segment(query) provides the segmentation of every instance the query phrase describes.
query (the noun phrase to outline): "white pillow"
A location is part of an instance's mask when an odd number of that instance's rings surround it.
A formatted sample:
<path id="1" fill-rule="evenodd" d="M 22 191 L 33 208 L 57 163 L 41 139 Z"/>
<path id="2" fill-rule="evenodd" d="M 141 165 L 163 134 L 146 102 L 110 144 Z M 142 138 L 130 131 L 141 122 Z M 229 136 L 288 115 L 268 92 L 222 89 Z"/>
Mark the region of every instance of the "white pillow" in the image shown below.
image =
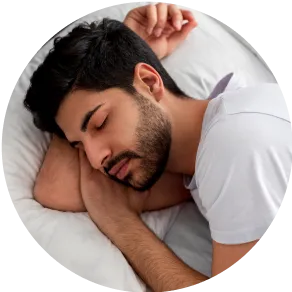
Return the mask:
<path id="1" fill-rule="evenodd" d="M 3 160 L 6 179 L 9 191 L 18 213 L 31 234 L 48 253 L 63 265 L 80 276 L 99 284 L 118 289 L 132 291 L 145 291 L 146 287 L 136 275 L 119 250 L 102 234 L 98 230 L 86 214 L 65 213 L 46 209 L 33 200 L 32 189 L 36 175 L 42 162 L 50 140 L 50 135 L 43 133 L 34 127 L 30 113 L 25 110 L 22 104 L 31 74 L 43 60 L 54 42 L 51 40 L 38 52 L 25 69 L 14 90 L 8 107 L 3 130 Z M 200 26 L 193 31 L 188 39 L 169 57 L 162 62 L 180 86 L 191 96 L 201 98 L 206 98 L 217 81 L 231 71 L 241 72 L 243 78 L 249 83 L 258 82 L 262 79 L 274 81 L 272 74 L 267 70 L 263 70 L 260 62 L 257 57 L 214 20 L 198 12 L 194 12 Z M 143 218 L 147 225 L 162 239 L 166 232 L 172 224 L 178 214 L 179 206 L 172 209 L 144 214 Z M 104 17 L 109 17 L 122 20 L 128 11 L 134 7 L 141 5 L 141 3 L 133 3 L 111 7 L 98 11 L 84 17 L 76 22 L 100 20 Z M 66 35 L 77 23 L 70 25 L 59 34 Z"/>

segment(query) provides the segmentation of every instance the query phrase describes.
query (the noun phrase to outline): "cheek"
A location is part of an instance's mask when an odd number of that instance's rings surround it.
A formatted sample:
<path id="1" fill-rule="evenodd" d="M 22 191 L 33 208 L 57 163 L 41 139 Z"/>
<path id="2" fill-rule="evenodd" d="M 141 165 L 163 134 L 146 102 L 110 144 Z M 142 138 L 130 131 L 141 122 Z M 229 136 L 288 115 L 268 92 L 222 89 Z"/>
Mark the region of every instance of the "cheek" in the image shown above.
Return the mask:
<path id="1" fill-rule="evenodd" d="M 124 115 L 120 118 L 116 120 L 114 124 L 110 125 L 109 132 L 108 132 L 111 140 L 113 141 L 115 145 L 119 145 L 119 148 L 126 150 L 135 150 L 135 146 L 137 143 L 137 124 L 135 115 L 133 113 L 128 115 Z"/>

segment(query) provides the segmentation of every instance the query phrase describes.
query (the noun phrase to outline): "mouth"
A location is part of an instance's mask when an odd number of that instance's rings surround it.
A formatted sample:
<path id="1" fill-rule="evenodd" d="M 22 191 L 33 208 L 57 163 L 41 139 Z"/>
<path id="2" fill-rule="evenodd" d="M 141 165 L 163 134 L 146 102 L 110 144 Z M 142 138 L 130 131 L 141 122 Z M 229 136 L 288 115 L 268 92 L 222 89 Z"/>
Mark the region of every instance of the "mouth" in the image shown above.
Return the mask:
<path id="1" fill-rule="evenodd" d="M 128 158 L 126 158 L 124 159 L 112 167 L 110 171 L 109 172 L 110 175 L 115 176 L 119 179 L 121 180 L 126 176 L 129 162 L 130 159 Z"/>

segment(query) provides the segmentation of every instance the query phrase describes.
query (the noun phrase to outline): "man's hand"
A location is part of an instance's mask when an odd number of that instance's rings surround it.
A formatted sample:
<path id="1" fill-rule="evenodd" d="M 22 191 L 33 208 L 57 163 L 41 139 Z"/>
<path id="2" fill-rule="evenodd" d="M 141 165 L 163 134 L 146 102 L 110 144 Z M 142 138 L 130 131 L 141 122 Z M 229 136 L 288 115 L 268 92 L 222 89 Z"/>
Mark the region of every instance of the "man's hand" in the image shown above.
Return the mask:
<path id="1" fill-rule="evenodd" d="M 80 168 L 80 185 L 83 201 L 88 212 L 92 220 L 99 228 L 103 232 L 110 238 L 112 234 L 116 234 L 121 226 L 126 227 L 126 222 L 138 216 L 142 211 L 149 192 L 140 193 L 133 189 L 122 185 L 107 177 L 99 171 L 92 168 L 84 152 L 80 150 L 79 152 Z"/>
<path id="2" fill-rule="evenodd" d="M 147 193 L 140 193 L 130 188 L 121 185 L 113 181 L 100 172 L 92 168 L 83 151 L 79 151 L 80 167 L 80 181 L 81 191 L 84 203 L 92 220 L 103 233 L 120 249 L 134 269 L 149 286 L 155 291 L 168 291 L 186 287 L 206 280 L 207 278 L 186 265 L 179 259 L 149 230 L 138 215 L 142 210 L 144 201 L 147 197 Z"/>
<path id="3" fill-rule="evenodd" d="M 198 25 L 191 12 L 186 10 L 181 10 L 173 4 L 160 3 L 156 5 L 149 5 L 136 8 L 130 11 L 123 22 L 144 40 L 145 40 L 158 57 L 160 59 L 161 59 L 172 53 L 178 46 L 178 45 L 184 41 L 193 28 L 194 28 Z"/>

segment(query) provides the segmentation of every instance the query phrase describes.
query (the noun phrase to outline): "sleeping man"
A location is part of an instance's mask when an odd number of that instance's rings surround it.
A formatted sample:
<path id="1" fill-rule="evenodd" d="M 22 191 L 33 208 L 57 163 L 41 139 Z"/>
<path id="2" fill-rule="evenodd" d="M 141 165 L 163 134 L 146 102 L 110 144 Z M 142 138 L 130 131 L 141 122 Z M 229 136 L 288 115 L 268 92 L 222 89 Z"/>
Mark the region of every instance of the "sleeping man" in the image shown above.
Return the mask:
<path id="1" fill-rule="evenodd" d="M 51 144 L 36 182 L 35 189 L 36 199 L 45 206 L 59 210 L 82 211 L 87 210 L 94 223 L 123 253 L 134 269 L 154 291 L 170 291 L 203 282 L 205 277 L 185 264 L 145 226 L 139 215 L 142 211 L 158 209 L 173 205 L 188 199 L 190 194 L 209 223 L 213 244 L 212 276 L 216 275 L 232 265 L 248 252 L 263 235 L 276 215 L 286 190 L 292 162 L 292 143 L 291 126 L 285 102 L 277 84 L 266 84 L 232 91 L 224 90 L 232 78 L 232 73 L 222 79 L 207 100 L 192 99 L 179 88 L 158 60 L 168 55 L 185 39 L 196 23 L 190 12 L 178 9 L 175 5 L 159 4 L 137 8 L 131 11 L 123 22 L 106 19 L 98 23 L 79 25 L 68 35 L 55 41 L 54 48 L 35 72 L 25 99 L 25 106 L 32 112 L 36 126 L 55 135 Z"/>

